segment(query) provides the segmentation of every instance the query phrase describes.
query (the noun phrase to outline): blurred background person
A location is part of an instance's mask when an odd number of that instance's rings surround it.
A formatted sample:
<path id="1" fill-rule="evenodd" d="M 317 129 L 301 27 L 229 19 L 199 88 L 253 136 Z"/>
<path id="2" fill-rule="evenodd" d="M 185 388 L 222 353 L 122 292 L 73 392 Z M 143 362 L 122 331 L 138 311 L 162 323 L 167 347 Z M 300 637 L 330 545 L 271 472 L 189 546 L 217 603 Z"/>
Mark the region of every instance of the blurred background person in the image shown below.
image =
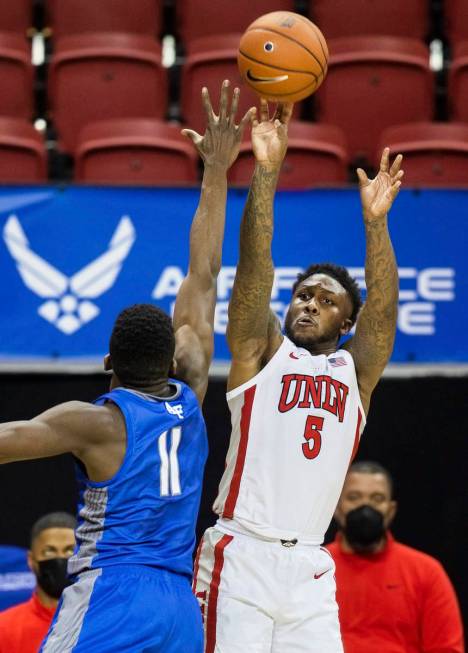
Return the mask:
<path id="1" fill-rule="evenodd" d="M 67 563 L 75 548 L 75 535 L 76 519 L 66 512 L 55 512 L 44 515 L 33 526 L 31 533 L 31 542 L 28 554 L 28 564 L 36 578 L 36 587 L 31 599 L 0 613 L 0 653 L 37 653 L 40 646 L 49 628 L 62 592 L 69 583 L 67 575 Z"/>
<path id="2" fill-rule="evenodd" d="M 335 516 L 339 530 L 334 542 L 327 546 L 336 563 L 337 598 L 345 653 L 452 653 L 464 653 L 463 630 L 458 602 L 450 580 L 439 562 L 426 554 L 395 541 L 389 529 L 397 511 L 397 504 L 393 497 L 393 483 L 389 472 L 378 463 L 362 461 L 353 464 L 348 472 Z"/>

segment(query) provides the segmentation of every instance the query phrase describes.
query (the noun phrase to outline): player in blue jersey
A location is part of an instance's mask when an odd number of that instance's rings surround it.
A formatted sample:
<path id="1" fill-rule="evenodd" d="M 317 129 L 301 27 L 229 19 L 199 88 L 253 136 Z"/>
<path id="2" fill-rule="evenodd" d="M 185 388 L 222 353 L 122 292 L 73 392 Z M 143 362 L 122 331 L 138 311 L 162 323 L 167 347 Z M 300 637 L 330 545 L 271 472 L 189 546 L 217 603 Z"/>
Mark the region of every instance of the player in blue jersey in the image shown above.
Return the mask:
<path id="1" fill-rule="evenodd" d="M 243 129 L 252 113 L 246 114 L 238 127 L 235 122 L 239 93 L 237 88 L 229 104 L 228 81 L 222 85 L 219 116 L 214 115 L 206 88 L 201 94 L 208 118 L 205 136 L 186 130 L 205 163 L 200 202 L 191 228 L 189 271 L 177 296 L 173 324 L 165 313 L 153 305 L 139 304 L 124 310 L 115 322 L 104 367 L 113 372 L 110 390 L 91 404 L 76 402 L 61 404 L 28 421 L 0 425 L 0 463 L 52 456 L 68 452 L 76 456 L 80 489 L 76 550 L 69 566 L 74 583 L 65 591 L 42 649 L 43 653 L 143 653 L 201 653 L 203 640 L 200 611 L 190 588 L 195 529 L 208 443 L 200 406 L 206 391 L 213 348 L 213 329 L 217 276 L 220 269 L 227 187 L 226 172 L 238 154 Z M 174 358 L 178 378 L 184 378 L 188 384 L 171 379 Z"/>

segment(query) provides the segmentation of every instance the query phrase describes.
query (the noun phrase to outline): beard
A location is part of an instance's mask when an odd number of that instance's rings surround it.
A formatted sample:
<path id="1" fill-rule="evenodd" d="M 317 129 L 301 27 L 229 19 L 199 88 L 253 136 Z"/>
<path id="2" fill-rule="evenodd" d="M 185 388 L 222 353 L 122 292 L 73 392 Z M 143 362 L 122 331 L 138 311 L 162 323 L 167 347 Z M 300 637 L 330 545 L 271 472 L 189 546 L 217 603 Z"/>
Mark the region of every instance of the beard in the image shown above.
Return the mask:
<path id="1" fill-rule="evenodd" d="M 313 335 L 299 334 L 295 332 L 292 327 L 292 319 L 289 310 L 285 318 L 284 331 L 286 336 L 297 346 L 306 349 L 312 353 L 317 346 L 324 343 L 336 343 L 337 346 L 340 339 L 339 327 L 330 326 L 324 333 Z"/>

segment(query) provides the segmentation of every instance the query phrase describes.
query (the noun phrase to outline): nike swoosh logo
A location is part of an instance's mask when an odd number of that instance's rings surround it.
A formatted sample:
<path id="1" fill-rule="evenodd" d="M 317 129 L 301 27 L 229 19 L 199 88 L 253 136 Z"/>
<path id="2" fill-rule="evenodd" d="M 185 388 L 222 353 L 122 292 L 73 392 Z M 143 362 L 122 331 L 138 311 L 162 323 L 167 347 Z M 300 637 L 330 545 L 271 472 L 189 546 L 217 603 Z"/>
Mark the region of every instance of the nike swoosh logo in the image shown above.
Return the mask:
<path id="1" fill-rule="evenodd" d="M 287 75 L 283 75 L 275 77 L 262 77 L 254 76 L 249 69 L 247 72 L 247 78 L 251 81 L 263 83 L 273 83 L 278 82 L 285 81 L 290 77 Z"/>
<path id="2" fill-rule="evenodd" d="M 296 356 L 294 352 L 291 352 L 289 355 L 290 358 L 297 360 L 299 360 L 299 358 L 300 357 Z"/>
<path id="3" fill-rule="evenodd" d="M 318 579 L 331 570 L 329 569 L 319 574 L 314 574 L 314 579 Z"/>

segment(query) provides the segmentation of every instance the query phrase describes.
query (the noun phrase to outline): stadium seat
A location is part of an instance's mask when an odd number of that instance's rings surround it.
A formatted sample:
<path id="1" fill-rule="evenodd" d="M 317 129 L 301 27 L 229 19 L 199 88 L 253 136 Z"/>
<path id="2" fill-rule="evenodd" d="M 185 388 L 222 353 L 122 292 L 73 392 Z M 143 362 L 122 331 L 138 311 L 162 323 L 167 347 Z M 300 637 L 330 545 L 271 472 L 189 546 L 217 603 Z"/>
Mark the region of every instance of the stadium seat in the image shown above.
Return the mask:
<path id="1" fill-rule="evenodd" d="M 90 33 L 62 38 L 58 41 L 50 64 L 49 101 L 51 112 L 58 134 L 59 150 L 73 153 L 80 129 L 88 123 L 100 120 L 115 118 L 136 117 L 163 118 L 166 112 L 167 100 L 167 82 L 166 73 L 161 63 L 161 50 L 159 44 L 149 36 L 118 33 Z"/>
<path id="2" fill-rule="evenodd" d="M 448 91 L 448 97 L 450 118 L 455 121 L 468 122 L 468 41 L 458 43 L 454 48 L 453 53 L 453 59 L 449 70 Z"/>
<path id="3" fill-rule="evenodd" d="M 243 33 L 250 23 L 263 14 L 279 10 L 287 10 L 294 11 L 294 0 L 278 0 L 273 3 L 269 0 L 238 0 L 234 2 L 229 0 L 176 0 L 177 18 L 177 28 L 178 34 L 184 43 L 202 37 L 236 32 Z"/>
<path id="4" fill-rule="evenodd" d="M 283 165 L 279 182 L 279 187 L 285 189 L 299 189 L 327 184 L 346 183 L 348 158 L 346 141 L 344 133 L 337 127 L 330 125 L 314 124 L 298 121 L 292 121 L 289 126 L 288 135 L 288 151 Z M 254 160 L 250 138 L 242 143 L 238 159 L 231 168 L 229 176 L 230 183 L 243 186 L 249 185 L 254 167 Z"/>
<path id="5" fill-rule="evenodd" d="M 390 3 L 380 1 L 358 0 L 309 0 L 309 15 L 320 27 L 327 39 L 351 36 L 368 35 L 383 35 L 409 37 L 424 39 L 429 31 L 429 3 L 425 0 L 395 0 Z"/>
<path id="6" fill-rule="evenodd" d="M 85 32 L 124 32 L 145 34 L 152 37 L 159 36 L 162 28 L 162 2 L 158 0 L 136 0 L 132 2 L 125 0 L 48 0 L 47 7 L 47 22 L 52 31 L 54 39 Z"/>
<path id="7" fill-rule="evenodd" d="M 24 183 L 45 181 L 47 177 L 46 150 L 42 135 L 27 121 L 19 118 L 5 117 L 0 117 L 0 179 L 2 183 Z"/>
<path id="8" fill-rule="evenodd" d="M 0 76 L 1 82 L 0 105 L 0 115 L 31 119 L 33 111 L 33 68 L 31 60 L 31 50 L 29 42 L 21 35 L 10 32 L 0 32 Z"/>
<path id="9" fill-rule="evenodd" d="M 229 79 L 233 88 L 236 84 L 241 87 L 241 93 L 238 112 L 239 118 L 252 106 L 258 104 L 258 97 L 242 83 L 237 65 L 237 52 L 240 36 L 239 34 L 228 34 L 221 36 L 211 36 L 195 40 L 189 44 L 186 60 L 182 72 L 181 97 L 181 107 L 184 122 L 197 131 L 203 128 L 206 123 L 205 113 L 200 99 L 201 90 L 204 85 L 208 88 L 215 113 L 218 107 L 221 84 L 224 79 Z"/>
<path id="10" fill-rule="evenodd" d="M 116 119 L 88 124 L 80 134 L 76 154 L 75 180 L 84 182 L 130 184 L 194 184 L 198 178 L 198 156 L 189 140 L 180 134 L 181 126 L 155 120 L 143 119 L 132 119 L 120 120 Z"/>
<path id="11" fill-rule="evenodd" d="M 398 153 L 404 154 L 404 180 L 405 186 L 422 184 L 431 186 L 468 185 L 468 124 L 452 123 L 432 123 L 412 123 L 390 127 L 382 133 L 380 145 L 375 155 L 375 162 L 377 166 L 383 147 L 388 146 L 392 156 Z"/>
<path id="12" fill-rule="evenodd" d="M 24 37 L 27 35 L 28 31 L 32 26 L 33 21 L 32 8 L 32 0 L 0 0 L 0 30 L 8 32 L 13 32 Z"/>
<path id="13" fill-rule="evenodd" d="M 468 41 L 468 3 L 464 0 L 444 0 L 443 6 L 444 16 L 444 27 L 445 34 L 450 43 L 454 45 L 462 41 Z"/>
<path id="14" fill-rule="evenodd" d="M 240 77 L 237 64 L 237 52 L 240 38 L 240 34 L 226 34 L 222 36 L 212 36 L 201 38 L 189 43 L 188 53 L 182 72 L 181 97 L 181 108 L 184 122 L 194 129 L 199 130 L 203 129 L 206 123 L 205 113 L 201 101 L 201 90 L 204 85 L 208 88 L 215 113 L 218 109 L 220 89 L 223 79 L 229 79 L 232 87 L 239 86 L 241 91 L 238 114 L 238 121 L 251 106 L 258 106 L 259 100 L 258 96 L 244 84 Z M 297 103 L 294 108 L 294 116 L 298 115 L 301 110 L 301 104 Z"/>
<path id="15" fill-rule="evenodd" d="M 329 41 L 330 57 L 328 77 L 316 95 L 316 116 L 319 121 L 337 125 L 345 131 L 352 160 L 372 159 L 375 146 L 383 129 L 389 126 L 406 122 L 431 120 L 433 116 L 434 77 L 429 67 L 429 52 L 425 45 L 417 40 L 392 37 L 364 37 L 334 39 Z"/>

